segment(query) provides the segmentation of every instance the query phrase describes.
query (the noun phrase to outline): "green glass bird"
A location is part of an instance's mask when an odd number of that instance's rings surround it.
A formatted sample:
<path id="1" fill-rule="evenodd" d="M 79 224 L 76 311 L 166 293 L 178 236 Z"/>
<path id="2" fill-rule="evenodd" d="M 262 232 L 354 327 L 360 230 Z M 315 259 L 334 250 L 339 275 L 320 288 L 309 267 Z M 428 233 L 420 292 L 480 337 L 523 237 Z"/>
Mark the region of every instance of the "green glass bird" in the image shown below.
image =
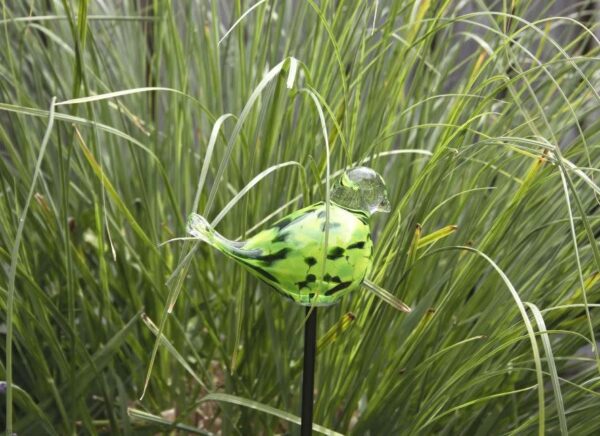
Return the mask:
<path id="1" fill-rule="evenodd" d="M 269 285 L 281 294 L 299 304 L 307 306 L 323 306 L 333 304 L 347 294 L 363 286 L 399 310 L 410 312 L 410 308 L 390 293 L 366 279 L 372 268 L 373 245 L 370 233 L 370 216 L 376 212 L 390 212 L 390 205 L 384 180 L 378 173 L 368 167 L 357 167 L 344 172 L 332 187 L 330 200 L 327 251 L 325 255 L 325 240 L 327 219 L 326 206 L 323 201 L 294 212 L 276 222 L 271 228 L 264 230 L 245 241 L 232 241 L 224 237 L 211 227 L 205 218 L 193 212 L 188 218 L 187 231 L 192 237 L 206 242 L 227 256 L 237 261 L 251 273 Z"/>

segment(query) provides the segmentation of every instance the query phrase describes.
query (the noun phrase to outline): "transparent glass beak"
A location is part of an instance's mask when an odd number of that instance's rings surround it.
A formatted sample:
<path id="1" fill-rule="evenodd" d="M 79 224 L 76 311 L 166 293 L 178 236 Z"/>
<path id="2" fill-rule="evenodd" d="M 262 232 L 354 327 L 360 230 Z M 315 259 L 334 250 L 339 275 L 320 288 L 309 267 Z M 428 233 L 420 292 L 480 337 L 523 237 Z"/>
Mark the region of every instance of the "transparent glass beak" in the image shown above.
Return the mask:
<path id="1" fill-rule="evenodd" d="M 377 208 L 377 211 L 385 213 L 389 213 L 391 210 L 391 205 L 388 199 L 386 197 Z"/>

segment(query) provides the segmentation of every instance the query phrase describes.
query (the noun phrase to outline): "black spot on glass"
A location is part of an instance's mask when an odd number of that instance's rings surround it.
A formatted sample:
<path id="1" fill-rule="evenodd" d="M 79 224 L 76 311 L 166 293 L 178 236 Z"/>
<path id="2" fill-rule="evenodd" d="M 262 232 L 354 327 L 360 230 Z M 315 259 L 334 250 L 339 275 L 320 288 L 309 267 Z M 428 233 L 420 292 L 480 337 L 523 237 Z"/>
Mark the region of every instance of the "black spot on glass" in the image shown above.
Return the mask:
<path id="1" fill-rule="evenodd" d="M 279 283 L 278 279 L 271 274 L 259 267 L 249 264 L 244 264 L 255 271 L 260 275 L 266 279 L 271 281 L 275 283 Z"/>
<path id="2" fill-rule="evenodd" d="M 276 261 L 285 259 L 287 256 L 287 254 L 290 250 L 289 246 L 274 253 L 266 255 L 258 256 L 257 259 L 262 261 L 267 265 L 271 265 Z"/>
<path id="3" fill-rule="evenodd" d="M 363 249 L 365 245 L 365 241 L 359 241 L 348 246 L 347 248 L 348 250 L 355 249 Z"/>
<path id="4" fill-rule="evenodd" d="M 278 228 L 280 230 L 284 228 L 290 224 L 291 223 L 291 219 L 289 218 L 285 218 L 281 220 L 274 224 L 274 227 Z"/>
<path id="5" fill-rule="evenodd" d="M 323 278 L 325 281 L 330 282 L 341 283 L 341 280 L 339 276 L 333 276 L 333 277 L 328 273 L 326 273 Z"/>
<path id="6" fill-rule="evenodd" d="M 304 260 L 306 264 L 310 266 L 314 266 L 317 262 L 317 260 L 313 257 L 306 257 Z"/>
<path id="7" fill-rule="evenodd" d="M 308 282 L 306 281 L 300 281 L 295 283 L 298 287 L 299 290 L 303 289 L 304 287 L 309 288 L 308 286 Z"/>
<path id="8" fill-rule="evenodd" d="M 341 247 L 337 246 L 339 247 L 334 247 L 330 249 L 328 254 L 327 257 L 328 259 L 333 260 L 337 259 L 343 256 L 345 251 L 345 249 Z"/>
<path id="9" fill-rule="evenodd" d="M 272 240 L 272 243 L 283 242 L 285 242 L 287 238 L 289 235 L 289 233 L 281 232 Z"/>
<path id="10" fill-rule="evenodd" d="M 341 223 L 331 222 L 330 222 L 328 227 L 330 230 L 341 227 Z M 325 229 L 325 224 L 324 222 L 321 226 L 321 229 L 324 233 Z"/>
<path id="11" fill-rule="evenodd" d="M 348 287 L 352 284 L 352 281 L 346 281 L 348 282 L 343 282 L 339 284 L 333 288 L 329 290 L 324 294 L 328 296 L 329 296 L 334 294 Z"/>

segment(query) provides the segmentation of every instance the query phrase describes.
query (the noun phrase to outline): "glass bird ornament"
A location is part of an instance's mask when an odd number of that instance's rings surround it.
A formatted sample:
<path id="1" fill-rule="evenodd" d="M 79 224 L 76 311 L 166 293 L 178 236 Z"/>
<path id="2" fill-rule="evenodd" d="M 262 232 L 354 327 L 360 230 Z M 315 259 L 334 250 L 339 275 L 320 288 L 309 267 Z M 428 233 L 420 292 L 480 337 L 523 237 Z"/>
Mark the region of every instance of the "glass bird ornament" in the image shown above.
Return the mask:
<path id="1" fill-rule="evenodd" d="M 333 186 L 330 193 L 329 224 L 326 232 L 327 219 L 326 206 L 323 201 L 291 213 L 277 222 L 271 227 L 258 233 L 246 241 L 231 241 L 217 232 L 203 216 L 193 213 L 188 218 L 187 231 L 193 238 L 204 241 L 228 257 L 238 262 L 252 274 L 286 297 L 301 305 L 310 306 L 324 306 L 333 304 L 349 293 L 363 286 L 399 310 L 410 312 L 410 308 L 390 293 L 367 279 L 372 267 L 373 255 L 373 243 L 371 238 L 370 217 L 377 212 L 390 212 L 390 205 L 384 180 L 378 173 L 368 167 L 355 167 L 343 173 Z M 325 234 L 329 237 L 325 245 Z"/>

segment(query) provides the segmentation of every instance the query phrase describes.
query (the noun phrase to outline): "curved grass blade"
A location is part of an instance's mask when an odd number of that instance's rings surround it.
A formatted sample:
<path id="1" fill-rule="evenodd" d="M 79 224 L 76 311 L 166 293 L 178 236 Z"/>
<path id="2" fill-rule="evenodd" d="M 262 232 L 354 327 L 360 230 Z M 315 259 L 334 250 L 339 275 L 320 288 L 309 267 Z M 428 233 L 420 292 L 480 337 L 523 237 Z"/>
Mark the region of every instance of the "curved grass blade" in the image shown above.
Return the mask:
<path id="1" fill-rule="evenodd" d="M 373 293 L 379 298 L 396 309 L 404 312 L 409 313 L 413 310 L 409 306 L 400 300 L 388 291 L 382 288 L 376 284 L 367 279 L 364 279 L 362 285 L 367 289 Z"/>
<path id="2" fill-rule="evenodd" d="M 20 214 L 14 242 L 10 252 L 10 256 L 11 260 L 8 273 L 8 293 L 6 307 L 6 355 L 5 360 L 6 382 L 6 434 L 12 434 L 13 418 L 13 363 L 12 359 L 13 335 L 13 315 L 16 290 L 15 283 L 18 259 L 19 257 L 19 249 L 30 204 L 33 197 L 37 180 L 41 173 L 41 167 L 47 146 L 49 142 L 54 122 L 54 115 L 56 98 L 53 98 L 50 105 L 48 124 L 42 140 L 30 186 L 23 209 Z"/>
<path id="3" fill-rule="evenodd" d="M 285 420 L 295 424 L 300 425 L 301 421 L 299 417 L 292 414 L 262 403 L 245 398 L 237 396 L 221 393 L 213 393 L 204 397 L 201 401 L 218 401 L 238 405 L 259 411 Z M 342 434 L 317 424 L 313 423 L 312 430 L 328 436 L 342 436 Z"/>
<path id="4" fill-rule="evenodd" d="M 536 305 L 526 302 L 526 306 L 532 311 L 540 332 L 543 346 L 545 351 L 547 363 L 549 367 L 549 371 L 552 382 L 560 427 L 562 435 L 568 435 L 568 429 L 566 420 L 563 396 L 561 391 L 560 384 L 553 352 L 549 337 L 542 314 Z"/>
<path id="5" fill-rule="evenodd" d="M 213 433 L 205 431 L 196 427 L 180 423 L 170 421 L 167 419 L 141 410 L 129 407 L 127 410 L 128 415 L 133 418 L 145 422 L 162 427 L 166 430 L 169 429 L 174 429 L 179 430 L 188 434 L 196 434 L 206 436 L 213 436 Z"/>

